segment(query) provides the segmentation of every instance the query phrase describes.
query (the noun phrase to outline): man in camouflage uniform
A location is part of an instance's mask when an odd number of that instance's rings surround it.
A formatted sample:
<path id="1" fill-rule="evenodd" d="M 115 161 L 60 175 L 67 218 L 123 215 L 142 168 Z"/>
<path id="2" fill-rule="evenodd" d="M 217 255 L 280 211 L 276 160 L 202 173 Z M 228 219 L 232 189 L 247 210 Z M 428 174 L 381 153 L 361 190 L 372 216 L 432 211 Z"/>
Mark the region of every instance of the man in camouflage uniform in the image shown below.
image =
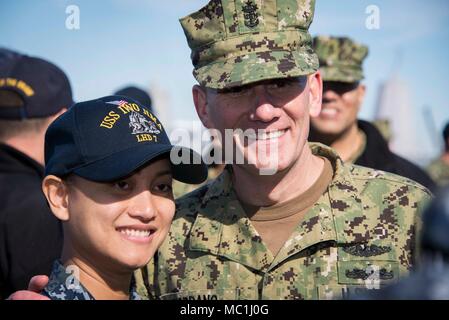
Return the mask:
<path id="1" fill-rule="evenodd" d="M 316 36 L 314 40 L 314 47 L 320 62 L 320 70 L 323 80 L 323 106 L 319 116 L 311 119 L 311 133 L 308 140 L 324 143 L 334 148 L 344 161 L 397 174 L 416 181 L 431 190 L 435 188 L 435 184 L 425 171 L 409 161 L 393 153 L 389 148 L 388 143 L 376 126 L 366 121 L 356 119 L 363 103 L 366 87 L 360 82 L 365 78 L 362 64 L 368 54 L 368 47 L 345 37 Z"/>
<path id="2" fill-rule="evenodd" d="M 194 104 L 205 127 L 223 131 L 227 128 L 250 128 L 265 129 L 267 133 L 258 136 L 256 144 L 262 145 L 266 139 L 277 140 L 280 149 L 277 173 L 268 177 L 259 173 L 260 163 L 227 166 L 223 173 L 211 183 L 179 199 L 177 212 L 168 237 L 151 263 L 135 274 L 139 294 L 164 299 L 326 299 L 346 296 L 361 290 L 378 288 L 408 273 L 415 257 L 414 245 L 421 208 L 430 197 L 429 191 L 413 181 L 391 174 L 344 163 L 333 150 L 320 144 L 307 144 L 309 119 L 320 114 L 322 83 L 318 68 L 318 60 L 311 47 L 311 38 L 307 30 L 312 22 L 315 1 L 298 0 L 270 1 L 246 1 L 214 0 L 200 10 L 181 20 L 192 54 L 195 76 L 200 84 L 193 87 Z"/>
<path id="3" fill-rule="evenodd" d="M 434 160 L 429 166 L 427 170 L 431 177 L 436 181 L 439 186 L 444 186 L 449 185 L 449 123 L 447 123 L 443 131 L 443 136 L 445 147 L 445 151 L 439 158 Z"/>

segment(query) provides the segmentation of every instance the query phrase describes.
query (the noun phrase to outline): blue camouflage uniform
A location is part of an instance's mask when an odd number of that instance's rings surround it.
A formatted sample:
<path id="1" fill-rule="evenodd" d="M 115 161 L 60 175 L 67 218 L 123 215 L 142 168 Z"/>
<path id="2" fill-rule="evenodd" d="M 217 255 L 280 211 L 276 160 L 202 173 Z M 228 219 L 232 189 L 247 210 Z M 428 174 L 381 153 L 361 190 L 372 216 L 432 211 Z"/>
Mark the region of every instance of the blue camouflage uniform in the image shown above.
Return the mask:
<path id="1" fill-rule="evenodd" d="M 42 294 L 48 297 L 52 300 L 95 300 L 95 299 L 70 271 L 58 260 L 54 262 L 48 285 L 43 290 Z M 142 300 L 142 296 L 138 295 L 135 289 L 134 281 L 133 280 L 130 290 L 130 300 Z"/>

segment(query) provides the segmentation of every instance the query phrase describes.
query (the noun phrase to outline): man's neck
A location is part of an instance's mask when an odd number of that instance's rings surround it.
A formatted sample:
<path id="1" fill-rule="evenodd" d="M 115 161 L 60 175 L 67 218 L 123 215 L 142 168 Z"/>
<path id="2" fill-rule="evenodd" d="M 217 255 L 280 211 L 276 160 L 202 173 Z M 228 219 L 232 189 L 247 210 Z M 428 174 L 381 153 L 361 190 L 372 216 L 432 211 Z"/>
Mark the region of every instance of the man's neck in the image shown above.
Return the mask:
<path id="1" fill-rule="evenodd" d="M 45 161 L 44 158 L 44 133 L 37 133 L 34 135 L 26 135 L 18 137 L 12 137 L 4 141 L 5 144 L 10 146 L 21 152 L 34 160 L 43 166 Z"/>
<path id="2" fill-rule="evenodd" d="M 79 280 L 82 284 L 96 300 L 129 300 L 129 292 L 132 275 L 132 272 L 128 273 L 105 272 L 105 270 L 100 271 L 93 267 L 91 263 L 87 259 L 81 258 L 76 255 L 71 255 L 69 259 L 67 253 L 63 252 L 63 263 L 65 267 L 72 265 L 78 268 L 79 272 Z"/>
<path id="3" fill-rule="evenodd" d="M 346 130 L 340 135 L 334 139 L 332 139 L 328 145 L 336 151 L 343 161 L 347 161 L 353 157 L 356 152 L 360 149 L 363 142 L 362 136 L 356 123 Z"/>
<path id="4" fill-rule="evenodd" d="M 316 181 L 319 177 L 323 169 L 324 163 L 323 159 L 313 155 L 307 142 L 300 157 L 292 167 L 272 175 L 262 175 L 250 170 L 236 166 L 233 167 L 234 188 L 238 198 L 246 204 L 254 206 L 265 207 L 283 203 L 296 197 L 308 190 Z"/>

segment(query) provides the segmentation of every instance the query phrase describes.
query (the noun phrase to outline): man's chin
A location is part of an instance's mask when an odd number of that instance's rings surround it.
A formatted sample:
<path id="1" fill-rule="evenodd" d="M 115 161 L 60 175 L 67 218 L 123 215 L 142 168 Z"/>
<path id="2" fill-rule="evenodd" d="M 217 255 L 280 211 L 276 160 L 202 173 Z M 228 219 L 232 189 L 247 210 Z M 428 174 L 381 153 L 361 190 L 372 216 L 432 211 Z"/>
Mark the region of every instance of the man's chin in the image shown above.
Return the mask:
<path id="1" fill-rule="evenodd" d="M 342 125 L 335 125 L 335 123 L 333 123 L 327 122 L 326 124 L 322 125 L 314 126 L 314 131 L 321 136 L 336 137 L 338 136 L 343 132 L 344 128 Z"/>
<path id="2" fill-rule="evenodd" d="M 249 160 L 243 165 L 246 169 L 259 175 L 274 175 L 286 170 L 289 167 L 281 160 L 277 159 L 273 159 L 258 159 L 254 161 Z"/>

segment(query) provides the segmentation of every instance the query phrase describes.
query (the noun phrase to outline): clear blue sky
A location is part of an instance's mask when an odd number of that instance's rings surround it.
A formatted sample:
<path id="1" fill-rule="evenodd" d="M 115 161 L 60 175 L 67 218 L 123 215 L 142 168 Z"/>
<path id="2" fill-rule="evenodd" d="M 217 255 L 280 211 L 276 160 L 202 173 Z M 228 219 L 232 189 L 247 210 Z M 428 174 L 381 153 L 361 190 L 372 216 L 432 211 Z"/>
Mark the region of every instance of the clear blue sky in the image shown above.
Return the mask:
<path id="1" fill-rule="evenodd" d="M 10 1 L 0 0 L 0 45 L 49 59 L 64 69 L 70 77 L 77 101 L 109 94 L 125 84 L 132 83 L 146 87 L 157 84 L 159 90 L 169 94 L 172 118 L 177 119 L 196 119 L 191 97 L 191 87 L 194 82 L 188 48 L 181 28 L 177 20 L 206 4 L 206 0 L 54 0 L 18 0 Z M 367 78 L 368 94 L 360 116 L 367 119 L 373 118 L 377 87 L 395 70 L 408 84 L 412 93 L 414 111 L 418 119 L 422 118 L 422 106 L 429 105 L 438 130 L 449 120 L 449 104 L 445 95 L 449 89 L 449 0 L 346 0 L 342 1 L 328 0 L 317 0 L 316 13 L 311 30 L 312 34 L 348 35 L 370 46 L 370 54 L 365 64 Z M 365 27 L 366 7 L 374 4 L 380 8 L 380 30 L 369 30 Z M 67 6 L 73 4 L 80 8 L 80 30 L 68 30 L 65 26 Z M 436 144 L 427 133 L 420 143 L 432 144 L 431 152 L 437 152 Z M 394 69 L 394 63 L 398 58 L 402 62 Z M 425 130 L 424 124 L 420 123 L 417 130 Z"/>

